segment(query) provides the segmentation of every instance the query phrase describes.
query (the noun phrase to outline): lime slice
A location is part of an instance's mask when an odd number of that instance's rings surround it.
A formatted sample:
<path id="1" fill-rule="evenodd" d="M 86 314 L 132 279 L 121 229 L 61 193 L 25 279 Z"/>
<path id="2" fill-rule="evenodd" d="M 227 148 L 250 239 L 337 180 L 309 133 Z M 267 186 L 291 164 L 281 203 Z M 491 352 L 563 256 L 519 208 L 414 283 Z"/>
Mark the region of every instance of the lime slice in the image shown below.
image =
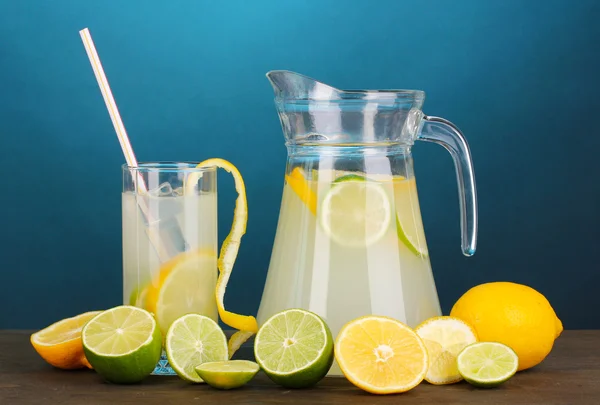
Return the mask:
<path id="1" fill-rule="evenodd" d="M 458 370 L 466 381 L 475 386 L 487 388 L 496 387 L 509 379 L 516 373 L 519 361 L 516 353 L 509 347 L 503 344 L 495 342 L 480 342 L 469 345 L 461 351 L 457 358 Z"/>
<path id="2" fill-rule="evenodd" d="M 119 306 L 100 313 L 89 321 L 82 330 L 82 342 L 86 357 L 95 370 L 107 381 L 115 383 L 135 383 L 141 381 L 153 371 L 161 355 L 162 339 L 157 323 L 149 312 L 133 306 Z"/>
<path id="3" fill-rule="evenodd" d="M 174 321 L 168 331 L 166 338 L 165 347 L 169 363 L 175 372 L 184 380 L 199 383 L 203 381 L 195 371 L 195 367 L 207 362 L 224 361 L 228 359 L 228 350 L 226 336 L 216 322 L 205 316 L 197 314 L 187 314 Z"/>
<path id="4" fill-rule="evenodd" d="M 328 372 L 333 362 L 333 338 L 327 325 L 319 316 L 311 312 L 299 309 L 289 309 L 276 314 L 270 318 L 262 325 L 255 338 L 254 349 L 256 361 L 271 380 L 280 385 L 291 388 L 301 388 L 313 385 L 320 381 Z"/>
<path id="5" fill-rule="evenodd" d="M 175 320 L 183 315 L 190 313 L 198 313 L 208 316 L 213 319 L 217 319 L 217 307 L 214 292 L 217 279 L 217 262 L 216 253 L 206 249 L 182 253 L 163 265 L 159 274 L 159 279 L 152 284 L 146 294 L 146 308 L 155 315 L 162 332 L 166 337 L 168 329 Z"/>
<path id="6" fill-rule="evenodd" d="M 390 201 L 383 187 L 376 182 L 366 181 L 362 176 L 349 175 L 341 178 L 336 181 L 326 195 L 321 206 L 320 216 L 321 224 L 326 233 L 336 242 L 341 245 L 351 247 L 362 247 L 370 245 L 381 239 L 390 227 L 391 219 L 391 206 Z M 346 181 L 339 181 L 345 177 Z M 353 176 L 352 180 L 347 177 Z"/>
<path id="7" fill-rule="evenodd" d="M 195 368 L 198 375 L 209 385 L 218 389 L 231 389 L 238 388 L 246 384 L 256 375 L 259 370 L 258 364 L 252 361 L 240 360 L 233 360 L 231 361 L 225 361 L 204 363 Z"/>
<path id="8" fill-rule="evenodd" d="M 459 319 L 446 316 L 441 316 L 428 319 L 415 328 L 415 332 L 421 337 L 427 348 L 429 356 L 429 366 L 427 374 L 425 378 L 429 383 L 437 385 L 449 384 L 457 382 L 463 379 L 457 368 L 457 357 L 463 348 L 470 344 L 477 342 L 477 336 L 471 326 Z"/>
<path id="9" fill-rule="evenodd" d="M 394 195 L 396 214 L 396 225 L 399 240 L 414 254 L 425 258 L 428 254 L 421 217 L 415 178 L 405 179 L 401 177 L 395 177 L 393 181 Z"/>
<path id="10" fill-rule="evenodd" d="M 356 174 L 352 173 L 350 174 L 345 174 L 337 178 L 334 182 L 334 183 L 338 183 L 350 181 L 369 181 L 371 180 L 363 176 Z"/>

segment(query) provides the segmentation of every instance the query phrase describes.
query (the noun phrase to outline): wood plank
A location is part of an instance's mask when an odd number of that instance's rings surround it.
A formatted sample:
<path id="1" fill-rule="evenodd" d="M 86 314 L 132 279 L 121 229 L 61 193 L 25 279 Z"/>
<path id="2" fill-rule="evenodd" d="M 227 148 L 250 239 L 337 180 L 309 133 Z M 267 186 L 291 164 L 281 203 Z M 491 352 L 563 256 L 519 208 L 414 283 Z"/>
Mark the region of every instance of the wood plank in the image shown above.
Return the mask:
<path id="1" fill-rule="evenodd" d="M 175 377 L 151 376 L 141 384 L 126 386 L 112 385 L 104 382 L 91 370 L 65 371 L 55 369 L 48 365 L 35 353 L 28 340 L 29 333 L 16 331 L 2 331 L 0 335 L 0 404 L 62 404 L 66 405 L 97 404 L 162 404 L 212 403 L 233 404 L 274 404 L 278 403 L 297 404 L 445 404 L 486 405 L 490 404 L 515 405 L 527 404 L 562 405 L 569 404 L 596 405 L 600 403 L 600 331 L 567 331 L 559 338 L 551 355 L 539 367 L 519 373 L 515 377 L 499 388 L 488 390 L 474 388 L 464 382 L 447 386 L 434 386 L 424 383 L 407 393 L 389 396 L 374 396 L 361 391 L 342 378 L 326 378 L 314 388 L 299 390 L 291 390 L 278 387 L 261 373 L 247 386 L 237 390 L 219 391 L 204 385 L 191 385 Z M 240 358 L 251 358 L 252 349 L 248 347 L 241 350 Z"/>

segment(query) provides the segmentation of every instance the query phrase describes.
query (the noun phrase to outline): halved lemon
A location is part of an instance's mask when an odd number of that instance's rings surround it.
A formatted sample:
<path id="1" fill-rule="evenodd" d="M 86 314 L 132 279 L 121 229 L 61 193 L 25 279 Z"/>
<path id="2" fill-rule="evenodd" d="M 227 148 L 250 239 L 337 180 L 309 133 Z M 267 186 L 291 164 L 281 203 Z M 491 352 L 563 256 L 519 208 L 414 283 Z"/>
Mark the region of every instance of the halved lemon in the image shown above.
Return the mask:
<path id="1" fill-rule="evenodd" d="M 462 376 L 459 372 L 457 364 L 457 356 L 465 347 L 477 341 L 476 333 L 472 327 L 460 319 L 447 316 L 441 316 L 428 319 L 415 328 L 416 333 L 421 337 L 427 348 L 430 361 L 428 372 L 425 378 L 429 383 L 437 385 L 450 384 L 462 380 Z"/>
<path id="2" fill-rule="evenodd" d="M 425 345 L 420 337 L 408 326 L 391 318 L 380 316 L 365 316 L 352 321 L 345 325 L 338 334 L 335 345 L 335 357 L 344 375 L 356 386 L 368 392 L 376 394 L 389 394 L 405 392 L 417 386 L 425 377 L 428 367 L 428 355 Z"/>
<path id="3" fill-rule="evenodd" d="M 30 341 L 37 353 L 47 362 L 55 367 L 63 369 L 92 368 L 85 356 L 81 337 L 81 333 L 84 326 L 88 321 L 102 311 L 91 311 L 69 318 L 64 319 L 53 324 L 31 335 Z"/>

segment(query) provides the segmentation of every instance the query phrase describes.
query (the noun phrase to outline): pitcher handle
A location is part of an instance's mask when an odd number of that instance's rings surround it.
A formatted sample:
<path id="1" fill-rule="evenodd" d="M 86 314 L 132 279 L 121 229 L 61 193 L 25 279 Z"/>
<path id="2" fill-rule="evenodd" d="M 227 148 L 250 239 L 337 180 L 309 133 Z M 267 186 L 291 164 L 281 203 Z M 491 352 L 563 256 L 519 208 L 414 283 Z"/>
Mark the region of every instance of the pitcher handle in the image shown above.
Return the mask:
<path id="1" fill-rule="evenodd" d="M 465 256 L 471 256 L 475 253 L 478 227 L 476 190 L 473 165 L 470 150 L 467 141 L 459 129 L 452 123 L 442 118 L 437 117 L 423 116 L 422 127 L 417 139 L 435 143 L 444 147 L 452 156 L 455 167 L 458 185 L 461 222 L 462 246 L 462 251 Z"/>

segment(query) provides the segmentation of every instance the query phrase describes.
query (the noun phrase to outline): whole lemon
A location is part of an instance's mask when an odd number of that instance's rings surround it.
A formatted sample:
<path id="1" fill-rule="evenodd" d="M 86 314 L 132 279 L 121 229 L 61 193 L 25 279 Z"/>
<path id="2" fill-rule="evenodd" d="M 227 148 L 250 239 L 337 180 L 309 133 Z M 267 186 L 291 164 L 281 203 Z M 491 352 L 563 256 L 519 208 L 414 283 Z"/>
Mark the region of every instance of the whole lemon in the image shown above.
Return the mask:
<path id="1" fill-rule="evenodd" d="M 480 341 L 496 341 L 507 345 L 515 351 L 519 358 L 519 371 L 533 367 L 543 361 L 550 352 L 557 337 L 561 334 L 563 327 L 561 322 L 556 315 L 548 300 L 540 293 L 529 286 L 508 282 L 493 282 L 475 286 L 462 295 L 452 308 L 450 315 L 461 319 L 471 325 L 476 331 Z"/>

